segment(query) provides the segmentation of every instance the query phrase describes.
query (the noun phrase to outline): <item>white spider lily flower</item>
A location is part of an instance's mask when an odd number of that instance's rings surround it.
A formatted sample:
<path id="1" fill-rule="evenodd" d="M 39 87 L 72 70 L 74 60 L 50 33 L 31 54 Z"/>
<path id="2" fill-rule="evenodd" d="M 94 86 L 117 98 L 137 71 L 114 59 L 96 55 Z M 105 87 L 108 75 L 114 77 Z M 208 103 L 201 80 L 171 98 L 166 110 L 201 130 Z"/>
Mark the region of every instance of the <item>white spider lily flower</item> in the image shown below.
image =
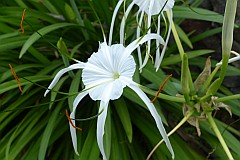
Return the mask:
<path id="1" fill-rule="evenodd" d="M 140 13 L 140 17 L 138 21 L 138 25 L 136 33 L 138 39 L 141 35 L 140 34 L 140 30 L 143 22 L 143 18 L 146 13 L 147 17 L 147 22 L 148 34 L 151 33 L 151 17 L 157 15 L 158 15 L 157 31 L 155 32 L 160 35 L 160 25 L 161 15 L 165 20 L 165 17 L 163 13 L 163 11 L 169 11 L 170 14 L 168 31 L 167 34 L 166 38 L 166 42 L 160 54 L 160 50 L 159 43 L 160 42 L 156 41 L 156 48 L 157 48 L 155 61 L 155 65 L 156 71 L 158 70 L 162 61 L 164 54 L 166 50 L 170 35 L 172 26 L 173 16 L 172 9 L 174 5 L 174 0 L 133 0 L 129 5 L 125 13 L 121 23 L 120 32 L 120 43 L 123 44 L 124 42 L 124 32 L 125 22 L 133 6 L 136 5 L 140 8 L 137 14 L 138 18 Z M 148 46 L 144 60 L 142 60 L 142 57 L 140 48 L 138 48 L 138 55 L 140 68 L 140 72 L 145 65 L 146 65 L 149 58 L 151 42 L 151 40 L 149 40 L 147 44 Z M 119 0 L 119 1 L 116 6 L 114 11 L 111 24 L 109 38 L 109 45 L 111 44 L 114 25 L 115 17 L 116 19 L 117 12 L 119 9 L 124 0 Z"/>
<path id="2" fill-rule="evenodd" d="M 97 122 L 97 141 L 99 148 L 104 160 L 107 159 L 104 149 L 103 137 L 104 135 L 104 128 L 107 115 L 108 105 L 110 100 L 116 100 L 122 95 L 124 87 L 128 86 L 130 88 L 137 93 L 140 98 L 141 98 L 148 108 L 156 123 L 157 127 L 173 157 L 174 157 L 174 153 L 172 147 L 168 138 L 160 117 L 156 110 L 154 106 L 145 94 L 139 87 L 139 85 L 132 80 L 136 67 L 136 65 L 133 57 L 131 54 L 139 45 L 151 39 L 157 39 L 163 43 L 163 39 L 159 35 L 155 34 L 148 34 L 143 37 L 138 39 L 134 41 L 126 47 L 121 44 L 107 45 L 106 42 L 101 43 L 98 51 L 92 54 L 86 63 L 81 62 L 79 61 L 75 64 L 63 69 L 58 72 L 46 91 L 44 96 L 54 87 L 59 80 L 62 75 L 67 72 L 74 69 L 82 69 L 82 81 L 85 86 L 84 90 L 78 94 L 74 101 L 73 105 L 73 109 L 70 115 L 70 117 L 75 126 L 75 114 L 78 104 L 88 93 L 93 101 L 99 100 L 100 102 L 99 113 L 102 112 L 98 117 Z M 78 154 L 77 147 L 77 141 L 76 130 L 70 123 L 70 130 L 74 149 L 77 155 Z"/>

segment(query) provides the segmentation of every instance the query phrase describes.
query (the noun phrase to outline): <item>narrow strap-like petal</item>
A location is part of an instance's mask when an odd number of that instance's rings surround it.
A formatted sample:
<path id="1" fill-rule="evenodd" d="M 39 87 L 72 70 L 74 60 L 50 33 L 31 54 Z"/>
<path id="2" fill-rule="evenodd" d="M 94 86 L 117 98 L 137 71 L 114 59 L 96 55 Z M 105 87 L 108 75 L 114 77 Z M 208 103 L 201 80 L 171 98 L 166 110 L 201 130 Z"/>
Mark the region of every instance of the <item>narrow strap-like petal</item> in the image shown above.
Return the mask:
<path id="1" fill-rule="evenodd" d="M 156 66 L 156 63 L 158 63 L 158 61 L 160 58 L 160 44 L 158 40 L 156 40 L 156 48 L 155 63 Z M 160 24 L 161 20 L 161 15 L 158 15 L 158 21 L 157 30 L 157 34 L 161 35 L 160 34 L 161 28 L 161 22 Z"/>
<path id="2" fill-rule="evenodd" d="M 134 4 L 134 2 L 132 2 L 128 7 L 122 19 L 122 21 L 120 27 L 120 44 L 123 44 L 124 40 L 124 33 L 125 23 L 129 13 L 131 10 Z"/>
<path id="3" fill-rule="evenodd" d="M 121 61 L 124 61 L 138 46 L 151 39 L 153 39 L 160 40 L 158 41 L 162 44 L 166 44 L 165 43 L 162 37 L 159 35 L 152 33 L 150 34 L 148 34 L 135 40 L 132 42 L 126 47 L 122 57 L 121 56 Z"/>
<path id="4" fill-rule="evenodd" d="M 114 24 L 116 17 L 116 15 L 121 5 L 124 0 L 119 0 L 114 10 L 111 22 L 110 30 L 109 35 L 108 45 L 110 46 L 112 42 L 112 37 Z"/>
<path id="5" fill-rule="evenodd" d="M 154 106 L 144 92 L 138 87 L 136 83 L 128 85 L 131 89 L 137 93 L 140 98 L 141 98 L 148 108 L 155 121 L 157 125 L 157 127 L 163 138 L 167 146 L 167 147 L 172 155 L 173 160 L 174 158 L 174 153 L 171 145 L 166 132 L 161 120 L 161 119 Z"/>
<path id="6" fill-rule="evenodd" d="M 151 32 L 151 11 L 153 7 L 154 1 L 150 1 L 150 3 L 148 12 L 147 16 L 148 16 L 147 22 L 148 32 L 149 35 Z M 147 51 L 145 55 L 145 58 L 142 65 L 139 69 L 142 70 L 143 67 L 147 64 L 150 54 L 151 44 L 151 40 L 149 39 L 147 43 Z"/>
<path id="7" fill-rule="evenodd" d="M 101 101 L 100 103 L 99 114 L 102 110 L 103 112 L 98 116 L 97 123 L 97 142 L 101 153 L 103 157 L 103 160 L 106 160 L 107 159 L 104 149 L 103 137 L 104 135 L 104 128 L 107 115 L 108 105 L 109 102 L 107 102 Z"/>
<path id="8" fill-rule="evenodd" d="M 144 15 L 144 11 L 142 11 L 140 17 L 138 24 L 137 30 L 136 33 L 136 37 L 137 39 L 140 38 L 140 31 L 142 24 L 143 17 Z M 139 66 L 142 67 L 142 62 L 143 64 L 142 59 L 141 50 L 139 46 L 137 49 L 139 62 Z M 142 72 L 142 70 L 139 71 Z"/>
<path id="9" fill-rule="evenodd" d="M 53 80 L 44 94 L 45 97 L 49 91 L 54 87 L 59 80 L 63 74 L 71 70 L 76 69 L 80 69 L 84 68 L 84 63 L 80 62 L 82 63 L 77 63 L 69 66 L 69 67 L 62 69 L 56 74 Z"/>
<path id="10" fill-rule="evenodd" d="M 238 60 L 240 60 L 240 55 L 229 59 L 228 63 L 230 63 L 234 62 Z M 217 66 L 221 66 L 222 64 L 222 62 L 220 62 L 215 65 Z"/>
<path id="11" fill-rule="evenodd" d="M 172 10 L 169 10 L 170 14 L 169 25 L 168 31 L 166 39 L 166 43 L 165 43 L 163 48 L 159 59 L 156 59 L 155 65 L 156 71 L 158 70 L 160 66 L 166 50 L 167 48 L 167 46 L 169 39 L 172 27 L 173 15 Z"/>
<path id="12" fill-rule="evenodd" d="M 72 119 L 75 119 L 75 112 L 79 103 L 88 93 L 86 90 L 85 92 L 83 92 L 79 94 L 78 94 L 73 103 L 73 109 L 70 115 L 71 120 Z M 70 131 L 72 140 L 72 145 L 73 143 L 74 150 L 77 155 L 79 155 L 78 151 L 77 150 L 77 142 L 76 129 L 72 126 L 70 122 L 69 123 L 70 127 Z M 72 122 L 75 126 L 75 120 L 72 120 Z"/>

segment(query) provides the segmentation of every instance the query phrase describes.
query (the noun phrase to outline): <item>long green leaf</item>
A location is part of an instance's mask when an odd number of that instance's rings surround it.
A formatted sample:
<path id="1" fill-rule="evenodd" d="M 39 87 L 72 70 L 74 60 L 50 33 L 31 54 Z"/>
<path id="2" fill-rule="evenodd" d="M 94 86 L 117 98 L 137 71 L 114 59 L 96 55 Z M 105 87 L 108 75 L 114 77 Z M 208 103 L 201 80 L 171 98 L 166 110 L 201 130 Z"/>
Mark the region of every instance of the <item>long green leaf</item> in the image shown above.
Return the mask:
<path id="1" fill-rule="evenodd" d="M 179 18 L 183 18 L 192 19 L 208 21 L 212 22 L 223 23 L 223 16 L 215 12 L 205 9 L 192 7 L 193 10 L 189 9 L 189 7 L 179 6 L 174 6 L 173 10 L 174 14 L 174 17 Z"/>
<path id="2" fill-rule="evenodd" d="M 51 115 L 48 121 L 47 126 L 44 131 L 43 134 L 41 142 L 40 147 L 38 154 L 38 159 L 40 160 L 44 160 L 46 156 L 46 152 L 48 147 L 49 141 L 53 131 L 56 125 L 56 121 L 58 121 L 58 119 L 57 118 L 59 113 L 62 108 L 63 102 L 65 101 L 60 101 L 57 105 L 53 112 L 54 113 L 48 113 Z"/>
<path id="3" fill-rule="evenodd" d="M 121 98 L 119 99 L 114 101 L 115 108 L 117 112 L 122 124 L 126 134 L 130 143 L 132 142 L 132 125 L 129 112 L 127 107 L 126 103 L 123 98 Z"/>
<path id="4" fill-rule="evenodd" d="M 20 52 L 19 58 L 21 58 L 32 44 L 34 43 L 40 38 L 50 32 L 61 28 L 72 26 L 76 25 L 77 24 L 67 23 L 56 23 L 58 24 L 53 24 L 49 26 L 47 26 L 39 30 L 29 37 L 27 41 L 24 44 Z"/>
<path id="5" fill-rule="evenodd" d="M 57 92 L 51 92 L 51 98 L 50 98 L 52 103 L 49 104 L 49 109 L 51 109 L 54 102 L 52 101 L 55 101 L 56 97 L 58 93 L 57 93 L 62 86 L 65 81 L 66 81 L 69 76 L 65 76 L 61 78 L 58 83 L 54 86 L 53 90 Z"/>
<path id="6" fill-rule="evenodd" d="M 89 130 L 88 129 L 88 134 L 83 146 L 83 148 L 81 152 L 79 160 L 92 159 L 98 159 L 99 157 L 100 152 L 97 144 L 96 137 L 96 125 L 92 123 Z"/>
<path id="7" fill-rule="evenodd" d="M 5 92 L 10 91 L 10 90 L 18 87 L 18 84 L 16 80 L 13 80 L 0 84 L 0 94 L 4 93 Z M 25 77 L 29 80 L 33 82 L 37 82 L 41 81 L 50 80 L 51 78 L 51 76 L 28 76 L 30 77 Z M 30 84 L 32 83 L 22 78 L 19 78 L 19 82 L 20 81 L 22 86 L 29 84 Z"/>

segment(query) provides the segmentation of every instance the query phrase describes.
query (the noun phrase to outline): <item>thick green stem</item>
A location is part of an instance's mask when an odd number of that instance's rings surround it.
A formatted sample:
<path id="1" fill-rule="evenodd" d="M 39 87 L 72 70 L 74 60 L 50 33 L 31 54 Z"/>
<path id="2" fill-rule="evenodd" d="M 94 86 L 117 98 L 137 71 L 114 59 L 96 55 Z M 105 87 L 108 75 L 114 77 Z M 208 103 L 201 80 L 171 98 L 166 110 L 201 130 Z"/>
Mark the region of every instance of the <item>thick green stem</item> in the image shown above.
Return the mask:
<path id="1" fill-rule="evenodd" d="M 227 101 L 240 99 L 240 94 L 236 94 L 236 95 L 227 96 L 216 99 L 215 102 L 218 102 L 216 103 L 221 102 Z"/>
<path id="2" fill-rule="evenodd" d="M 180 56 L 183 62 L 184 56 L 185 54 L 186 56 L 186 54 L 181 43 L 181 41 L 178 35 L 174 22 L 172 22 L 172 32 L 176 43 L 180 54 Z M 192 79 L 191 73 L 189 69 L 189 66 L 187 70 L 188 74 L 187 72 L 188 76 L 188 83 L 190 91 L 190 93 L 194 95 L 195 94 L 195 90 L 194 85 Z M 170 13 L 168 11 L 167 14 L 168 18 L 170 17 Z"/>
<path id="3" fill-rule="evenodd" d="M 208 120 L 212 128 L 220 142 L 224 150 L 227 155 L 229 160 L 233 160 L 233 157 L 229 149 L 222 136 L 216 124 L 213 119 L 212 114 L 211 116 L 211 112 L 208 112 L 207 115 L 208 116 Z"/>
<path id="4" fill-rule="evenodd" d="M 188 113 L 178 124 L 178 125 L 167 134 L 168 138 L 170 136 L 178 129 L 192 116 L 195 110 L 194 109 L 189 112 Z M 164 140 L 162 139 L 153 149 L 150 153 L 146 159 L 147 160 L 149 160 L 152 155 L 161 144 L 161 142 L 162 144 Z"/>
<path id="5" fill-rule="evenodd" d="M 188 69 L 189 71 L 188 64 L 188 59 L 186 54 L 184 54 L 183 57 L 182 61 L 181 76 L 181 80 L 182 92 L 185 98 L 187 104 L 190 105 L 190 98 L 189 94 L 190 96 L 189 92 L 190 93 L 189 89 L 190 91 L 189 86 L 189 80 L 188 76 L 189 78 Z"/>

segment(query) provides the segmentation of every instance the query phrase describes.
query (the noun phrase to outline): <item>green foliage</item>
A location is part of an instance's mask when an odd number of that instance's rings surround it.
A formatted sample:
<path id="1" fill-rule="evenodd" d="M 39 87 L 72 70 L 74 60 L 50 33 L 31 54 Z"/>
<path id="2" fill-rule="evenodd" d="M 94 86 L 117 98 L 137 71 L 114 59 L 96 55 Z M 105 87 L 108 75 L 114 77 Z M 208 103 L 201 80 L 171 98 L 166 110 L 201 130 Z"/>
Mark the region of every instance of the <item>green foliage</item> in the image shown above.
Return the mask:
<path id="1" fill-rule="evenodd" d="M 91 1 L 57 0 L 37 0 L 25 1 L 17 0 L 13 1 L 3 0 L 0 4 L 0 108 L 0 159 L 7 160 L 22 159 L 27 160 L 40 159 L 101 159 L 96 139 L 96 120 L 82 121 L 75 123 L 84 130 L 77 133 L 78 139 L 78 149 L 80 156 L 76 155 L 72 146 L 68 120 L 64 113 L 66 109 L 72 111 L 72 105 L 77 93 L 82 90 L 81 77 L 81 71 L 75 71 L 65 75 L 54 88 L 50 96 L 44 97 L 43 94 L 53 78 L 58 71 L 72 63 L 74 58 L 85 62 L 90 55 L 98 49 L 98 41 L 103 41 L 102 31 L 97 18 L 89 3 L 92 3 L 107 36 L 110 25 L 112 12 L 118 0 L 95 0 Z M 140 74 L 136 72 L 134 79 L 142 85 L 145 92 L 149 94 L 150 99 L 154 97 L 158 89 L 168 74 L 174 72 L 173 78 L 164 86 L 163 92 L 154 103 L 157 110 L 163 121 L 168 132 L 183 118 L 182 105 L 187 101 L 190 106 L 194 100 L 193 95 L 189 95 L 189 66 L 204 69 L 206 59 L 205 55 L 210 56 L 214 51 L 207 49 L 195 50 L 194 44 L 220 32 L 220 28 L 212 29 L 194 36 L 184 32 L 184 28 L 180 28 L 180 24 L 186 19 L 192 19 L 219 23 L 223 23 L 223 15 L 198 7 L 201 1 L 192 2 L 192 8 L 177 1 L 173 10 L 176 25 L 176 29 L 184 48 L 192 48 L 184 56 L 180 55 L 181 50 L 177 48 L 176 44 L 170 44 L 162 63 L 162 68 L 156 73 L 150 61 Z M 156 144 L 162 139 L 150 114 L 143 102 L 131 89 L 125 88 L 121 98 L 110 103 L 110 108 L 106 124 L 107 133 L 105 137 L 106 149 L 109 159 L 131 159 L 138 160 L 145 159 Z M 228 159 L 217 138 L 207 121 L 199 121 L 202 134 L 199 138 L 193 126 L 185 125 L 170 137 L 171 142 L 176 155 L 176 159 L 206 159 L 207 155 L 212 159 Z M 224 139 L 234 158 L 239 160 L 240 154 L 240 132 L 231 124 L 225 122 L 221 119 L 214 118 Z M 233 98 L 230 91 L 221 86 L 216 94 L 221 100 L 232 108 L 232 113 L 235 120 L 240 118 L 239 94 Z M 76 115 L 77 118 L 87 118 L 96 115 L 98 111 L 97 104 L 87 96 L 79 105 Z M 166 147 L 163 143 L 153 154 L 153 159 L 172 159 Z M 8 64 L 12 65 L 19 78 L 24 92 L 19 91 L 17 81 L 13 76 Z M 228 66 L 226 75 L 239 75 L 239 68 Z M 25 32 L 23 34 L 19 26 L 24 8 L 27 8 L 24 23 Z M 135 33 L 130 29 L 137 24 L 132 24 L 127 31 L 128 35 L 126 42 L 135 38 Z M 190 70 L 195 81 L 202 71 Z M 189 64 L 183 64 L 184 74 L 180 75 L 182 59 Z M 119 35 L 115 33 L 113 40 L 117 40 Z M 200 117 L 200 113 L 195 112 L 194 117 Z M 116 24 L 120 24 L 121 17 L 118 17 Z M 216 65 L 216 60 L 212 60 L 212 64 Z M 181 83 L 187 88 L 182 89 Z M 218 73 L 211 78 L 217 78 Z"/>

